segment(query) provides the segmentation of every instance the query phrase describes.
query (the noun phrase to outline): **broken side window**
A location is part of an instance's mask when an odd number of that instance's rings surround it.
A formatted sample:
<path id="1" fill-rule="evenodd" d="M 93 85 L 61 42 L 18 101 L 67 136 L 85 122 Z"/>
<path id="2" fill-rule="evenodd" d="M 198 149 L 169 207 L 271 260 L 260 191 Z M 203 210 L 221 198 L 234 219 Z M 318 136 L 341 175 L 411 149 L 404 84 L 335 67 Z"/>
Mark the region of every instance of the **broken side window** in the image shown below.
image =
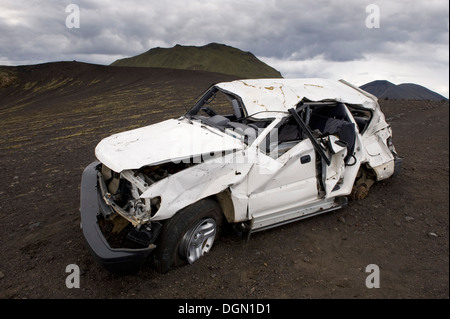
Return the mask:
<path id="1" fill-rule="evenodd" d="M 270 156 L 275 159 L 279 157 L 288 151 L 297 144 L 303 140 L 302 132 L 300 130 L 293 117 L 290 116 L 286 118 L 269 133 L 263 143 L 266 155 Z"/>

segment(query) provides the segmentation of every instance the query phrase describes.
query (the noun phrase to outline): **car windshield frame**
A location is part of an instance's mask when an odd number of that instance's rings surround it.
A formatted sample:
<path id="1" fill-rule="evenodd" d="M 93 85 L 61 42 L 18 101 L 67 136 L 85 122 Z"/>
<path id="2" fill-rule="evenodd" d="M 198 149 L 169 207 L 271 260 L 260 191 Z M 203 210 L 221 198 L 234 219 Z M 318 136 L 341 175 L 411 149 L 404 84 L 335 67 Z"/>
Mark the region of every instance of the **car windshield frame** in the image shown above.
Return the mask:
<path id="1" fill-rule="evenodd" d="M 192 121 L 198 121 L 205 125 L 212 127 L 236 138 L 242 139 L 246 145 L 250 145 L 255 141 L 257 137 L 263 133 L 269 125 L 273 122 L 276 117 L 257 119 L 252 118 L 252 115 L 248 115 L 244 104 L 240 96 L 216 86 L 212 86 L 204 92 L 194 105 L 184 116 L 186 118 Z M 214 101 L 219 92 L 225 96 L 230 103 L 229 108 L 233 113 L 223 114 L 217 112 L 213 109 L 207 106 Z M 203 110 L 206 116 L 199 115 Z M 253 134 L 252 130 L 256 131 Z"/>

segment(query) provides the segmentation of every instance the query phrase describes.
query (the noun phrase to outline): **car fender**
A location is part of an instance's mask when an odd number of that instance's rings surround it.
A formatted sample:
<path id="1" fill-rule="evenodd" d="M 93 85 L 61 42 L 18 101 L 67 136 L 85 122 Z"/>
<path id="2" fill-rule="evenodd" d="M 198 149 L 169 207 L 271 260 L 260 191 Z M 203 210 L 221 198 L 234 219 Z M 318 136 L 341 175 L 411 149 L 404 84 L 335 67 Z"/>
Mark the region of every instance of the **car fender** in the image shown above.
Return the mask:
<path id="1" fill-rule="evenodd" d="M 176 174 L 170 176 L 150 186 L 140 197 L 143 198 L 150 198 L 161 197 L 161 204 L 159 209 L 151 219 L 155 221 L 167 219 L 183 208 L 209 196 L 217 194 L 223 191 L 231 186 L 239 183 L 245 179 L 253 163 L 249 162 L 245 155 L 246 151 L 239 151 L 219 158 L 213 159 L 186 169 Z"/>

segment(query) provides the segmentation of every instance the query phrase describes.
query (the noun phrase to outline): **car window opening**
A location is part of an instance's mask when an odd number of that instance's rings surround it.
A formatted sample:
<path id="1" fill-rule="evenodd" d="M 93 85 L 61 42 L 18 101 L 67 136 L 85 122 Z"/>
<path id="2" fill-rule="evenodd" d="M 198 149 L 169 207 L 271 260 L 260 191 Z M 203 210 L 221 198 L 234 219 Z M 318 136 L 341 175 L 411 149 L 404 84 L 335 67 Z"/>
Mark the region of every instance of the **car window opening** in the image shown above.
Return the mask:
<path id="1" fill-rule="evenodd" d="M 186 115 L 186 117 L 192 119 L 200 121 L 204 124 L 211 126 L 234 137 L 242 139 L 246 145 L 251 144 L 266 127 L 270 124 L 272 120 L 257 120 L 253 119 L 245 113 L 245 108 L 242 107 L 242 102 L 238 97 L 214 88 L 203 96 L 199 101 Z"/>
<path id="2" fill-rule="evenodd" d="M 351 120 L 346 110 L 346 105 L 342 103 L 330 102 L 307 102 L 301 101 L 294 112 L 294 109 L 289 110 L 291 114 L 275 128 L 275 133 L 268 135 L 265 144 L 265 148 L 266 154 L 270 154 L 277 146 L 277 153 L 273 156 L 278 157 L 285 153 L 297 144 L 306 138 L 310 138 L 318 153 L 324 158 L 325 162 L 330 161 L 324 151 L 326 146 L 323 140 L 330 135 L 338 136 L 341 144 L 347 148 L 347 155 L 344 160 L 345 164 L 349 166 L 353 165 L 352 161 L 356 137 L 355 125 Z M 364 112 L 353 107 L 353 112 L 359 112 L 361 120 L 357 125 L 359 130 L 364 129 L 369 121 L 370 112 Z"/>

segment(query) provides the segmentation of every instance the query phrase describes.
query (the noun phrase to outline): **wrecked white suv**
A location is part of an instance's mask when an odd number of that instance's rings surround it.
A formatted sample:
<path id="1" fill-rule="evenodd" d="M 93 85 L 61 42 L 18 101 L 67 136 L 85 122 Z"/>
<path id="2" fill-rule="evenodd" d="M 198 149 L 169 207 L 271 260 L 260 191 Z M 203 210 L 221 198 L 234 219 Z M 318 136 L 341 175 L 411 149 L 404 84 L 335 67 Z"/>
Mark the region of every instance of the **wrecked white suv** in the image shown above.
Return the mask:
<path id="1" fill-rule="evenodd" d="M 394 176 L 400 171 L 401 162 L 392 143 L 392 132 L 374 96 L 346 82 L 320 79 L 261 79 L 257 80 L 241 80 L 213 85 L 184 116 L 111 136 L 102 140 L 97 146 L 95 152 L 98 161 L 89 165 L 83 173 L 81 188 L 81 213 L 83 233 L 94 256 L 110 271 L 121 273 L 137 272 L 144 260 L 151 255 L 155 268 L 162 272 L 168 271 L 171 266 L 194 262 L 210 250 L 221 226 L 230 223 L 250 233 L 331 211 L 345 206 L 348 198 L 363 199 L 374 182 Z"/>

